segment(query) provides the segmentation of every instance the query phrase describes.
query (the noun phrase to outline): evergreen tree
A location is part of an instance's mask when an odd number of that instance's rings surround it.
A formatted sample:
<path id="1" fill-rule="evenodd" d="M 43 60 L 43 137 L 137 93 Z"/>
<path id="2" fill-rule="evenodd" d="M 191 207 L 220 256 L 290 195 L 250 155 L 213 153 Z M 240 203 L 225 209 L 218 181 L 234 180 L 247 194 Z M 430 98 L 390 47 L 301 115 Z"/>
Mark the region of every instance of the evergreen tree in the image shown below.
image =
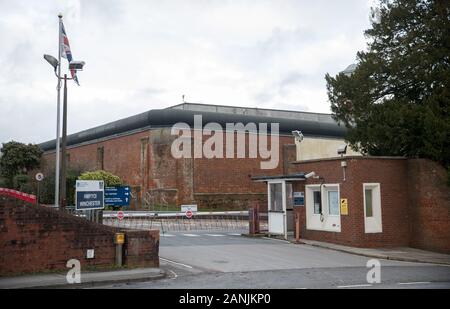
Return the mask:
<path id="1" fill-rule="evenodd" d="M 371 28 L 365 31 L 368 42 L 368 50 L 357 53 L 357 65 L 352 74 L 341 73 L 334 77 L 326 75 L 328 94 L 334 118 L 349 129 L 347 139 L 352 146 L 363 153 L 374 155 L 387 155 L 428 158 L 440 162 L 448 168 L 450 161 L 450 1 L 414 0 L 380 0 L 378 8 L 373 10 L 374 17 Z"/>

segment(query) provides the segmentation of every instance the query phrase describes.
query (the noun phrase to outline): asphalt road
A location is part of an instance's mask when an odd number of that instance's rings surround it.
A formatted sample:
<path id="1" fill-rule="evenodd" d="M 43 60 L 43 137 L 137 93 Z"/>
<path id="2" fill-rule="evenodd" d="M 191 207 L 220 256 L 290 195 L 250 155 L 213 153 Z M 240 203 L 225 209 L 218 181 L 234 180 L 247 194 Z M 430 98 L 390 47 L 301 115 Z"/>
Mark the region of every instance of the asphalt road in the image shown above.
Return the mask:
<path id="1" fill-rule="evenodd" d="M 241 237 L 238 232 L 228 233 L 223 232 L 189 232 L 167 233 L 161 236 L 160 250 L 161 266 L 169 274 L 166 279 L 140 283 L 120 284 L 102 287 L 106 288 L 189 288 L 193 289 L 212 288 L 258 288 L 265 289 L 288 288 L 337 288 L 341 289 L 360 288 L 450 288 L 450 267 L 437 265 L 381 260 L 381 283 L 368 284 L 366 277 L 369 270 L 366 266 L 369 258 L 306 245 L 296 245 L 278 240 Z"/>

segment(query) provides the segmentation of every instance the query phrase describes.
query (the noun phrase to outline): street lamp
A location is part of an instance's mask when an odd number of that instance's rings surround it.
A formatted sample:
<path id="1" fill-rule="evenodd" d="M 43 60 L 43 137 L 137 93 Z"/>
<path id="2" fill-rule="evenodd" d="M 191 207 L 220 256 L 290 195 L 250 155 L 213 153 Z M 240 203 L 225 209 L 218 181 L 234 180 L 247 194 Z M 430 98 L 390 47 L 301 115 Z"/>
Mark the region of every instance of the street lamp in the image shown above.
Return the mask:
<path id="1" fill-rule="evenodd" d="M 54 68 L 55 74 L 57 69 L 57 68 L 59 64 L 58 60 L 54 57 L 50 55 L 46 54 L 44 54 L 44 59 Z"/>
<path id="2" fill-rule="evenodd" d="M 61 78 L 61 62 L 62 32 L 61 34 L 62 26 L 62 14 L 58 14 L 59 22 L 59 36 L 58 55 L 58 59 L 50 55 L 45 54 L 44 58 L 53 68 L 58 81 L 57 86 L 57 112 L 56 145 L 55 190 L 55 207 L 59 207 L 60 203 L 59 189 L 60 173 L 60 99 L 61 80 L 64 80 L 63 126 L 62 139 L 62 156 L 63 158 L 61 166 L 62 182 L 61 198 L 62 204 L 62 208 L 65 208 L 66 204 L 66 151 L 67 129 L 67 80 L 70 80 L 74 78 L 67 78 L 66 74 Z M 69 64 L 69 70 L 74 71 L 82 71 L 85 62 L 81 61 L 71 61 Z"/>

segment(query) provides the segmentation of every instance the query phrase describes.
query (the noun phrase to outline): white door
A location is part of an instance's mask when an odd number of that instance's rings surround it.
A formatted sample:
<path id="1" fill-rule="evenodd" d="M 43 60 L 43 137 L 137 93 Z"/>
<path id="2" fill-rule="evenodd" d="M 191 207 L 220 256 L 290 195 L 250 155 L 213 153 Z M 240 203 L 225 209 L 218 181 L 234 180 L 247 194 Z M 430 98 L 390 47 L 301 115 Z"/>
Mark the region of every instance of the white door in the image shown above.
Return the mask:
<path id="1" fill-rule="evenodd" d="M 285 235 L 285 220 L 284 193 L 284 182 L 269 182 L 268 185 L 268 224 L 269 234 Z"/>

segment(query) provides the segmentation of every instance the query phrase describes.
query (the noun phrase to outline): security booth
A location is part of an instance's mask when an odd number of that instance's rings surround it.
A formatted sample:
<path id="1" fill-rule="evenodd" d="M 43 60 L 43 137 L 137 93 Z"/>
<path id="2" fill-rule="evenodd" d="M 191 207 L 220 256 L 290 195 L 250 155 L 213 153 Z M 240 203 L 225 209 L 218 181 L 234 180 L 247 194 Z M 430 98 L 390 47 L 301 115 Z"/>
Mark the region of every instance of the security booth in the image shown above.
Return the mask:
<path id="1" fill-rule="evenodd" d="M 268 202 L 268 231 L 269 235 L 276 235 L 281 236 L 286 239 L 294 234 L 294 203 L 293 182 L 306 180 L 304 174 L 300 174 L 275 176 L 263 176 L 253 177 L 252 180 L 258 182 L 267 182 Z"/>

